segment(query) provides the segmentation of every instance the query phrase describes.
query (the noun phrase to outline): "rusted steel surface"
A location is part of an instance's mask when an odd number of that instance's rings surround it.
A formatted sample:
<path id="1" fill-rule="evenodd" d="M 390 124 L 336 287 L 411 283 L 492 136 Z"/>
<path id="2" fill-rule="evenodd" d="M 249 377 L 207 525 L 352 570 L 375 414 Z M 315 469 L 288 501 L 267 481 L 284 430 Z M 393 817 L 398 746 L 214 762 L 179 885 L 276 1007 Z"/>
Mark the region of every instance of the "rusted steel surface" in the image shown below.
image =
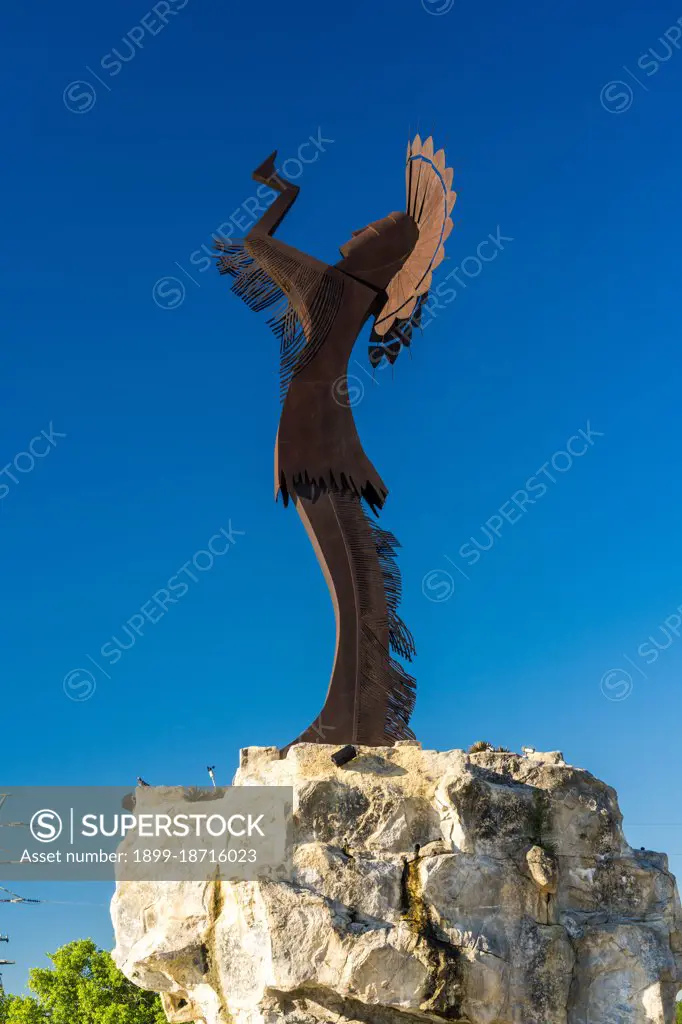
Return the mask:
<path id="1" fill-rule="evenodd" d="M 434 154 L 432 139 L 422 143 L 418 135 L 408 148 L 406 166 L 407 212 L 394 212 L 356 232 L 340 250 L 341 260 L 332 267 L 272 237 L 300 192 L 275 171 L 275 152 L 252 175 L 279 195 L 244 240 L 217 243 L 219 272 L 233 279 L 232 289 L 253 311 L 271 310 L 268 322 L 280 345 L 281 418 L 275 447 L 275 497 L 295 504 L 328 582 L 336 617 L 337 633 L 334 665 L 326 699 L 319 717 L 292 742 L 383 745 L 414 736 L 408 725 L 415 701 L 415 681 L 392 655 L 411 661 L 415 650 L 412 636 L 398 614 L 402 583 L 395 558 L 398 541 L 375 522 L 389 494 L 386 486 L 362 448 L 348 396 L 347 368 L 354 345 L 368 318 L 374 317 L 368 360 L 376 367 L 384 358 L 393 363 L 403 347 L 409 346 L 431 283 L 432 271 L 442 261 L 455 195 L 443 151 Z"/>

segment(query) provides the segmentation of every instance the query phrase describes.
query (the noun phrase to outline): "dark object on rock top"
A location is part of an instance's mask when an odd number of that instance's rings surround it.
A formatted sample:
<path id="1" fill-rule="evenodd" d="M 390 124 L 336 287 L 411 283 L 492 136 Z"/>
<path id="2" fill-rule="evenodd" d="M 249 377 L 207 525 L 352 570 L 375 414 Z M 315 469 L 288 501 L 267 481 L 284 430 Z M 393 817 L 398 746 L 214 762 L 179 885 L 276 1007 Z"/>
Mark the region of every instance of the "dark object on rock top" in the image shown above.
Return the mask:
<path id="1" fill-rule="evenodd" d="M 331 759 L 336 766 L 340 767 L 354 759 L 357 755 L 357 749 L 352 745 L 347 745 L 339 750 L 331 756 Z"/>

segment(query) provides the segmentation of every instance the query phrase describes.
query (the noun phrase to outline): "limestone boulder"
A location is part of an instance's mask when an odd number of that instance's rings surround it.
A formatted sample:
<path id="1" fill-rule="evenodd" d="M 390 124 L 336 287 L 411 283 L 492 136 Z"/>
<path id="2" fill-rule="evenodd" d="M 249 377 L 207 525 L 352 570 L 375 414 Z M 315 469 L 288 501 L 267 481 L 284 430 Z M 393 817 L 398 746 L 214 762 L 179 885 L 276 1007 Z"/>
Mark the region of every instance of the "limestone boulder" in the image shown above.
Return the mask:
<path id="1" fill-rule="evenodd" d="M 449 1020 L 479 1024 L 673 1024 L 675 994 L 682 986 L 682 910 L 676 885 L 664 854 L 632 850 L 625 838 L 615 790 L 554 752 L 521 755 L 485 750 L 479 753 L 423 751 L 417 743 L 401 743 L 389 748 L 359 748 L 358 757 L 339 768 L 331 761 L 335 747 L 300 743 L 281 760 L 275 747 L 243 750 L 236 786 L 291 786 L 294 794 L 293 869 L 289 880 L 218 883 L 119 883 L 111 906 L 116 936 L 115 961 L 135 984 L 160 992 L 169 1021 L 214 1024 L 412 1024 Z"/>

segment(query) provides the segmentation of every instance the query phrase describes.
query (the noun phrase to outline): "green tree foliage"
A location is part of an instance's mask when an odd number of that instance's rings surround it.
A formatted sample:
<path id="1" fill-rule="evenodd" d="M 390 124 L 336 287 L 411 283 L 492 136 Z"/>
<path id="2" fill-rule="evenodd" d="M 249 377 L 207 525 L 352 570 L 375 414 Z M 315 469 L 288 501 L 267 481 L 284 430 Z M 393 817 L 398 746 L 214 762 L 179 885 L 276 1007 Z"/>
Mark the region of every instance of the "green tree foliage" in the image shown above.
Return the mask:
<path id="1" fill-rule="evenodd" d="M 0 1024 L 167 1024 L 158 995 L 137 988 L 117 969 L 109 953 L 98 949 L 91 940 L 80 940 L 65 945 L 49 956 L 54 967 L 33 969 L 30 973 L 28 986 L 33 996 L 0 995 Z"/>

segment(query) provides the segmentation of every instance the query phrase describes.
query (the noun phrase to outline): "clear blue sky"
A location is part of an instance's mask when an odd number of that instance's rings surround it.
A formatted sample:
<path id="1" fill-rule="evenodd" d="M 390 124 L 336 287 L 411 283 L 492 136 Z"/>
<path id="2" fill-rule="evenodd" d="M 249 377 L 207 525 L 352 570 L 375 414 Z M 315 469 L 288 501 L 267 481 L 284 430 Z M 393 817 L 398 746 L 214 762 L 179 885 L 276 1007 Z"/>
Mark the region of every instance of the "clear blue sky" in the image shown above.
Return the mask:
<path id="1" fill-rule="evenodd" d="M 312 134 L 331 140 L 298 179 L 302 193 L 280 236 L 331 263 L 351 231 L 404 205 L 404 146 L 417 125 L 445 143 L 460 199 L 439 280 L 454 271 L 463 283 L 395 368 L 370 382 L 363 344 L 354 373 L 365 389 L 356 411 L 364 446 L 392 491 L 381 521 L 403 542 L 404 616 L 418 640 L 418 702 L 413 724 L 423 744 L 447 750 L 482 738 L 512 747 L 557 748 L 618 788 L 631 843 L 670 851 L 682 872 L 682 817 L 679 784 L 682 640 L 647 658 L 637 650 L 681 604 L 679 271 L 682 52 L 659 41 L 681 14 L 674 2 L 518 4 L 464 0 L 412 0 L 233 4 L 215 0 L 171 0 L 165 26 L 138 0 L 106 5 L 8 2 L 3 9 L 3 322 L 0 460 L 19 482 L 0 476 L 2 586 L 2 789 L 19 784 L 133 783 L 139 773 L 154 783 L 204 783 L 207 762 L 228 782 L 241 745 L 286 743 L 318 713 L 332 665 L 334 624 L 326 588 L 295 512 L 273 504 L 273 450 L 279 412 L 276 345 L 261 316 L 250 313 L 201 262 L 201 246 L 255 191 L 249 174 L 275 147 L 289 159 Z M 102 906 L 0 907 L 0 929 L 12 935 L 5 986 L 17 991 L 45 951 L 87 934 L 109 947 L 108 886 L 34 886 L 26 893 Z M 149 600 L 229 521 L 245 535 L 194 582 L 114 665 L 98 653 Z M 522 515 L 508 501 L 588 423 L 599 435 L 584 455 L 547 467 Z M 88 701 L 68 699 L 62 679 L 78 667 L 92 670 L 97 688 Z M 500 536 L 476 561 L 459 553 L 493 516 Z M 60 434 L 44 457 L 13 459 L 50 426 Z M 485 264 L 473 262 L 480 242 L 498 232 L 510 240 Z M 634 686 L 607 675 L 619 667 L 630 671 Z M 83 696 L 85 684 L 71 677 L 71 696 Z"/>

